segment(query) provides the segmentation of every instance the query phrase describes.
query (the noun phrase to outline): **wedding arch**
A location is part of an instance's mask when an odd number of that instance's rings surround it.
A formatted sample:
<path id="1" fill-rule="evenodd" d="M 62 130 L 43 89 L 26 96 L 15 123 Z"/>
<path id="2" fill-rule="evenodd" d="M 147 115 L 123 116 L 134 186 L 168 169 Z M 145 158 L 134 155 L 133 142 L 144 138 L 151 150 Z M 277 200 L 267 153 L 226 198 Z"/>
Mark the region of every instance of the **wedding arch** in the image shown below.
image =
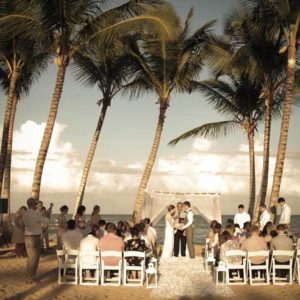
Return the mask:
<path id="1" fill-rule="evenodd" d="M 149 217 L 154 225 L 159 221 L 166 212 L 167 206 L 172 204 L 176 206 L 177 202 L 189 201 L 195 215 L 200 215 L 208 222 L 215 220 L 221 222 L 220 193 L 178 193 L 168 192 L 149 190 L 145 190 L 144 194 L 144 198 L 142 210 L 142 218 Z"/>

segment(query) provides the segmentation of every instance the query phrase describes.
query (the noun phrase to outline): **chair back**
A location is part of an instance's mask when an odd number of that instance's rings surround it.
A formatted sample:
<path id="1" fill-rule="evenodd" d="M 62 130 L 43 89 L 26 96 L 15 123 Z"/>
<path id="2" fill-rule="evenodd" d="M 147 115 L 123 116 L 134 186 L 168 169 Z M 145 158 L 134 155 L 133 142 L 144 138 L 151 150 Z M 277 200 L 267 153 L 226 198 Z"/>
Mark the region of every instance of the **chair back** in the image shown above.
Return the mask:
<path id="1" fill-rule="evenodd" d="M 273 258 L 275 256 L 283 256 L 293 258 L 294 254 L 294 251 L 292 250 L 273 250 L 272 254 Z"/>
<path id="2" fill-rule="evenodd" d="M 225 257 L 238 256 L 242 257 L 246 257 L 246 252 L 241 250 L 227 250 L 225 253 Z"/>
<path id="3" fill-rule="evenodd" d="M 135 251 L 124 251 L 123 256 L 124 254 L 124 258 L 135 257 L 145 259 L 145 252 Z"/>
<path id="4" fill-rule="evenodd" d="M 248 258 L 253 257 L 267 257 L 268 259 L 269 255 L 269 251 L 250 251 L 252 252 L 247 252 L 247 256 Z"/>
<path id="5" fill-rule="evenodd" d="M 80 264 L 83 265 L 94 265 L 98 263 L 99 262 L 99 258 L 100 256 L 99 251 L 90 251 L 86 252 L 82 251 L 82 253 L 80 250 L 79 254 L 80 258 Z"/>
<path id="6" fill-rule="evenodd" d="M 122 252 L 120 251 L 101 251 L 101 256 L 102 258 L 107 257 L 115 257 L 122 258 Z"/>

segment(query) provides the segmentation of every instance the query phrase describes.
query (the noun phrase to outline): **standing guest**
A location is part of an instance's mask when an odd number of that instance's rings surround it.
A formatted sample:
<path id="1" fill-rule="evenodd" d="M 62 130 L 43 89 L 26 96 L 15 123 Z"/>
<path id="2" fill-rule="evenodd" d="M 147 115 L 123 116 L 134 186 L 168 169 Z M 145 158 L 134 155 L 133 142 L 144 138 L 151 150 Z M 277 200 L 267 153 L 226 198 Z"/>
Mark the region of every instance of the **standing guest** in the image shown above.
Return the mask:
<path id="1" fill-rule="evenodd" d="M 101 219 L 98 224 L 99 226 L 97 231 L 96 232 L 96 237 L 99 239 L 103 238 L 107 233 L 106 228 L 105 230 L 106 225 L 106 221 Z"/>
<path id="2" fill-rule="evenodd" d="M 280 198 L 279 197 L 278 202 L 279 205 L 282 209 L 279 221 L 278 223 L 281 224 L 285 225 L 286 229 L 288 229 L 290 228 L 291 214 L 291 209 L 286 203 L 285 199 L 284 198 Z"/>
<path id="3" fill-rule="evenodd" d="M 36 277 L 36 273 L 38 268 L 41 250 L 41 244 L 42 224 L 47 224 L 49 221 L 49 219 L 40 215 L 36 210 L 36 206 L 37 206 L 35 198 L 28 198 L 27 203 L 28 209 L 23 216 L 23 220 L 25 225 L 25 242 L 28 258 L 27 257 L 26 280 L 27 284 L 31 284 L 38 281 Z"/>
<path id="4" fill-rule="evenodd" d="M 80 205 L 77 210 L 77 212 L 75 216 L 75 219 L 76 229 L 80 230 L 82 233 L 83 234 L 85 230 L 86 226 L 86 222 L 84 214 L 86 210 L 86 207 L 82 205 Z"/>
<path id="5" fill-rule="evenodd" d="M 62 249 L 62 242 L 61 237 L 62 239 L 62 234 L 68 230 L 66 229 L 68 229 L 66 216 L 68 212 L 68 207 L 65 205 L 63 205 L 60 209 L 61 213 L 58 218 L 57 238 L 57 249 L 60 250 Z"/>
<path id="6" fill-rule="evenodd" d="M 213 239 L 209 241 L 209 246 L 208 244 L 209 249 L 214 249 L 216 254 L 218 249 L 220 238 L 220 237 L 222 230 L 222 225 L 220 223 L 216 223 L 213 228 Z"/>
<path id="7" fill-rule="evenodd" d="M 16 257 L 26 256 L 25 240 L 24 233 L 25 227 L 23 219 L 22 219 L 24 214 L 26 213 L 27 209 L 25 206 L 21 206 L 15 215 L 15 225 L 13 229 L 12 242 L 15 243 L 15 247 Z"/>
<path id="8" fill-rule="evenodd" d="M 152 226 L 150 218 L 145 218 L 144 221 L 145 224 L 148 225 L 148 230 L 152 232 L 151 233 L 154 237 L 155 241 L 157 238 L 157 233 L 156 229 Z"/>
<path id="9" fill-rule="evenodd" d="M 91 230 L 94 232 L 96 232 L 98 228 L 100 219 L 101 219 L 100 212 L 100 207 L 97 205 L 96 204 L 93 208 L 93 211 L 91 215 Z"/>
<path id="10" fill-rule="evenodd" d="M 117 229 L 115 224 L 111 223 L 107 223 L 106 230 L 107 228 L 107 235 L 100 239 L 99 244 L 100 251 L 117 251 L 122 252 L 124 249 L 124 243 L 123 239 L 118 236 L 117 237 L 116 231 Z M 113 266 L 117 266 L 119 263 L 120 259 L 116 257 L 103 257 L 103 258 L 105 265 Z"/>
<path id="11" fill-rule="evenodd" d="M 209 243 L 207 244 L 212 245 L 213 242 L 215 238 L 215 234 L 214 229 L 215 225 L 218 224 L 218 221 L 214 220 L 213 219 L 210 223 L 210 230 L 207 237 L 209 239 Z M 211 249 L 211 246 L 210 247 Z"/>
<path id="12" fill-rule="evenodd" d="M 45 239 L 47 228 L 48 230 L 48 225 L 50 221 L 48 217 L 47 216 L 47 212 L 46 207 L 42 207 L 42 209 L 40 213 L 41 213 L 42 217 L 44 217 L 48 219 L 48 223 L 46 224 L 43 223 L 42 226 L 41 242 L 42 248 L 42 252 L 44 248 L 44 240 L 47 240 Z"/>
<path id="13" fill-rule="evenodd" d="M 260 218 L 260 222 L 259 220 L 260 226 L 260 231 L 264 231 L 263 230 L 265 226 L 270 220 L 270 215 L 267 209 L 265 204 L 260 204 L 259 209 L 261 213 Z"/>
<path id="14" fill-rule="evenodd" d="M 251 219 L 249 214 L 246 212 L 245 211 L 243 203 L 238 206 L 238 213 L 235 214 L 234 219 L 234 224 L 239 224 L 241 229 L 242 227 L 243 229 L 245 221 L 246 222 L 250 222 Z"/>
<path id="15" fill-rule="evenodd" d="M 267 244 L 263 238 L 259 236 L 260 231 L 258 226 L 254 225 L 251 228 L 251 236 L 244 241 L 242 245 L 242 250 L 250 252 L 259 251 L 264 251 L 268 250 L 268 248 Z M 252 264 L 256 264 L 257 265 L 265 263 L 266 259 L 266 257 L 251 257 L 250 259 Z"/>
<path id="16" fill-rule="evenodd" d="M 48 225 L 44 232 L 45 244 L 47 249 L 50 249 L 49 240 L 49 228 Z M 46 216 L 49 220 L 49 224 L 51 220 L 52 209 L 54 205 L 53 203 L 50 203 L 50 205 L 46 212 Z"/>
<path id="17" fill-rule="evenodd" d="M 186 237 L 184 232 L 185 231 L 178 228 L 175 232 L 174 239 L 174 256 L 177 257 L 178 257 L 179 253 L 179 249 L 181 250 L 180 252 L 182 257 L 185 257 L 186 255 Z M 186 214 L 183 209 L 183 204 L 182 202 L 178 202 L 176 207 L 177 209 L 176 216 L 175 214 L 174 220 L 175 218 L 175 223 L 180 224 L 184 224 L 185 218 L 186 218 Z"/>
<path id="18" fill-rule="evenodd" d="M 156 243 L 157 237 L 157 233 L 155 228 L 153 227 L 152 226 L 150 218 L 146 218 L 145 217 L 144 222 L 147 228 L 147 235 L 149 238 L 153 247 L 153 253 L 156 258 L 157 255 L 157 241 Z"/>
<path id="19" fill-rule="evenodd" d="M 76 224 L 74 220 L 69 220 L 67 223 L 68 230 L 62 234 L 61 239 L 62 240 L 63 248 L 69 250 L 76 250 L 79 248 L 80 244 L 81 241 L 83 237 L 82 232 L 76 229 Z"/>
<path id="20" fill-rule="evenodd" d="M 37 200 L 36 210 L 38 213 L 42 215 L 42 211 L 44 206 L 43 207 L 43 202 L 39 200 L 38 202 Z"/>

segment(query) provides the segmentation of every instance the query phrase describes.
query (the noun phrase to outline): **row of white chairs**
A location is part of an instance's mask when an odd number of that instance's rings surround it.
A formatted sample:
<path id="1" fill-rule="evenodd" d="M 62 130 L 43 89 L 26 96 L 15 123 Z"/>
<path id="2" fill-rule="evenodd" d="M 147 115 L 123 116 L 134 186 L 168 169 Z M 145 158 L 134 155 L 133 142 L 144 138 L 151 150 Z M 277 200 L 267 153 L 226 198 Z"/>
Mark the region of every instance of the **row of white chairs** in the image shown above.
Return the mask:
<path id="1" fill-rule="evenodd" d="M 225 274 L 226 284 L 246 284 L 249 278 L 250 285 L 257 284 L 269 284 L 271 276 L 273 285 L 280 284 L 292 284 L 294 277 L 300 285 L 300 250 L 292 251 L 283 250 L 263 251 L 246 252 L 241 250 L 230 250 L 225 252 L 225 261 L 220 263 L 215 269 L 215 280 L 217 285 L 219 272 Z M 257 265 L 252 263 L 251 260 L 254 257 L 258 257 L 265 258 L 265 263 Z M 240 258 L 242 264 L 230 264 L 229 262 L 232 257 Z M 279 277 L 275 274 L 281 270 L 287 271 L 288 277 Z M 281 257 L 286 257 L 287 261 L 285 264 L 277 263 L 276 257 Z M 253 271 L 257 272 L 258 277 L 253 277 Z M 229 275 L 236 271 L 237 276 L 235 277 Z M 271 263 L 269 264 L 270 253 L 272 253 L 271 258 Z M 262 272 L 265 275 L 262 277 Z"/>
<path id="2" fill-rule="evenodd" d="M 147 287 L 152 287 L 150 284 L 151 276 L 154 275 L 154 286 L 157 286 L 157 260 L 152 258 L 146 271 L 145 262 L 146 258 L 144 252 L 132 251 L 100 251 L 81 252 L 77 250 L 68 250 L 57 250 L 58 264 L 58 284 L 78 284 L 78 272 L 79 274 L 79 284 L 84 285 L 109 285 L 120 286 L 123 280 L 123 285 L 128 286 L 143 286 L 145 279 L 146 281 Z M 141 262 L 140 266 L 132 266 L 127 263 L 127 259 L 131 258 L 138 258 Z M 109 265 L 105 264 L 105 258 L 113 258 L 118 261 L 118 265 Z M 132 272 L 136 272 L 140 275 L 138 279 L 130 276 Z M 115 274 L 109 277 L 108 273 Z M 70 272 L 73 276 L 69 276 Z"/>

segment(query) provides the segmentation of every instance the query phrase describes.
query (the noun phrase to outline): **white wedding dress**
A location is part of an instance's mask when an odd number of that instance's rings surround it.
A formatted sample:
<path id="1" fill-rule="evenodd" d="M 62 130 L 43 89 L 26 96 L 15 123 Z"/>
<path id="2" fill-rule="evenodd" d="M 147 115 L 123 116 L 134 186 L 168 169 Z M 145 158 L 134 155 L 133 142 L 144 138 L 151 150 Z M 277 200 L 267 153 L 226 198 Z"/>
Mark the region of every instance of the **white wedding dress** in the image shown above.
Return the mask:
<path id="1" fill-rule="evenodd" d="M 161 257 L 162 258 L 169 258 L 173 256 L 174 240 L 174 227 L 173 229 L 174 221 L 173 219 L 168 213 L 165 218 L 166 225 L 165 230 L 165 237 L 163 247 L 163 251 Z M 170 223 L 171 221 L 172 225 Z"/>

